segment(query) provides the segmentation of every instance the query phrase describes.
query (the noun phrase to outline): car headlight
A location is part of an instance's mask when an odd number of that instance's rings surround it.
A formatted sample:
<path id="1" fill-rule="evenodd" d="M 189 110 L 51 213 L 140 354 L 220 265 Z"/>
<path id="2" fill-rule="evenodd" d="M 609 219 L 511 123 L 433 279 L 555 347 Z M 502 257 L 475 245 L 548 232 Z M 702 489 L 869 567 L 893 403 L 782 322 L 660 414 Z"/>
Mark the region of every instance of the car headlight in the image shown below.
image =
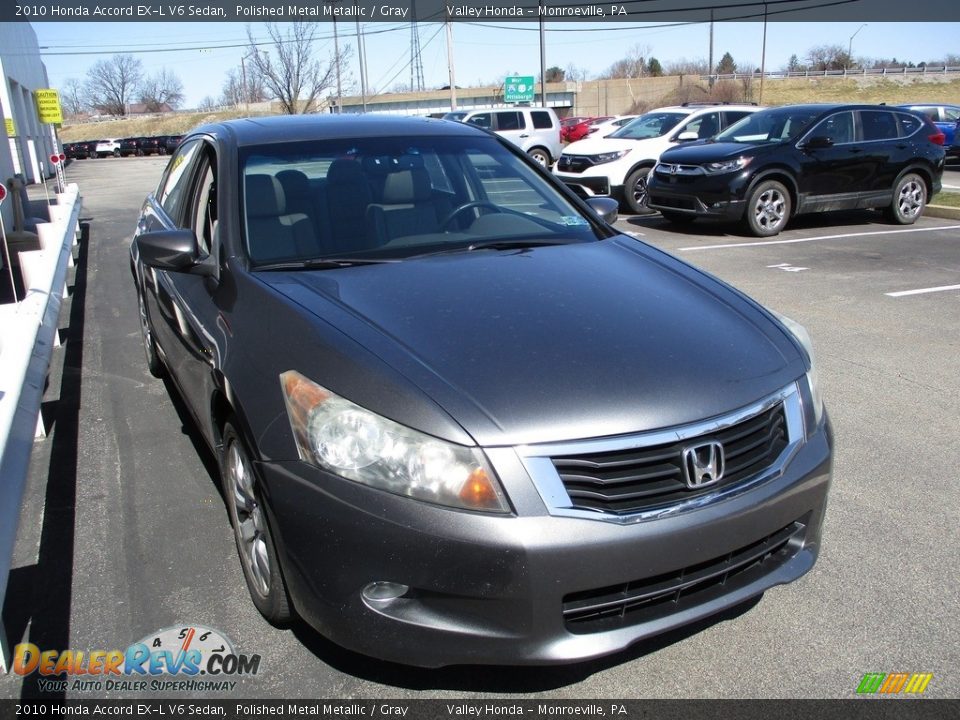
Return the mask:
<path id="1" fill-rule="evenodd" d="M 703 166 L 707 173 L 712 174 L 718 174 L 738 171 L 748 166 L 752 159 L 751 157 L 742 157 L 731 160 L 727 160 L 713 163 L 708 163 Z"/>
<path id="2" fill-rule="evenodd" d="M 279 375 L 288 415 L 302 460 L 320 466 L 339 476 L 376 488 L 424 501 L 452 507 L 483 511 L 506 513 L 509 509 L 505 494 L 479 449 L 454 444 L 430 436 L 380 416 L 341 397 L 294 371 L 288 371 Z"/>
<path id="3" fill-rule="evenodd" d="M 812 341 L 806 329 L 800 324 L 788 317 L 775 313 L 784 326 L 789 330 L 805 350 L 809 358 L 810 366 L 806 374 L 806 378 L 809 390 L 813 414 L 813 429 L 819 426 L 823 416 L 824 406 L 820 390 Z"/>
<path id="4" fill-rule="evenodd" d="M 626 149 L 625 150 L 621 150 L 598 154 L 590 156 L 594 164 L 601 164 L 613 162 L 627 155 L 630 151 Z"/>

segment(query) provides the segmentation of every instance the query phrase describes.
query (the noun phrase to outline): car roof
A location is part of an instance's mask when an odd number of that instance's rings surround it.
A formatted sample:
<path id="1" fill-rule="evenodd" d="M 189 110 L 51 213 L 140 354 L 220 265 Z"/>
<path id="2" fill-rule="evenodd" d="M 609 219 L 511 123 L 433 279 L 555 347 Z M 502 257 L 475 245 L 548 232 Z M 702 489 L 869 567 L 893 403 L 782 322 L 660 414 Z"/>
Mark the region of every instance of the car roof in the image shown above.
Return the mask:
<path id="1" fill-rule="evenodd" d="M 190 134 L 209 134 L 240 147 L 326 139 L 342 139 L 360 137 L 389 137 L 441 135 L 448 136 L 466 136 L 487 135 L 484 131 L 469 125 L 432 118 L 369 114 L 365 115 L 353 114 L 304 115 L 246 118 L 202 125 L 192 130 Z"/>

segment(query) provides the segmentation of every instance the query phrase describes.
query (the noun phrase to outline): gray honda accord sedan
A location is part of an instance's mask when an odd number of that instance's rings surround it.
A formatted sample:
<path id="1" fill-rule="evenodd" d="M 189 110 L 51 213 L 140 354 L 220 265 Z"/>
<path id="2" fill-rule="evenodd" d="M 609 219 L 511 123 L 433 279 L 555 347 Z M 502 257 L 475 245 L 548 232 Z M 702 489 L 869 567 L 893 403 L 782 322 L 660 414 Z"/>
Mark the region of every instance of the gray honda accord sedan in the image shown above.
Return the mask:
<path id="1" fill-rule="evenodd" d="M 614 653 L 648 637 L 722 611 L 806 574 L 817 558 L 832 467 L 832 435 L 819 393 L 810 341 L 802 327 L 767 310 L 717 279 L 611 227 L 607 201 L 586 204 L 506 142 L 470 125 L 437 120 L 375 116 L 309 116 L 242 120 L 200 127 L 185 137 L 143 208 L 130 251 L 147 362 L 154 375 L 169 375 L 220 463 L 223 493 L 252 601 L 268 620 L 281 626 L 297 614 L 335 643 L 372 656 L 413 665 L 563 663 Z"/>

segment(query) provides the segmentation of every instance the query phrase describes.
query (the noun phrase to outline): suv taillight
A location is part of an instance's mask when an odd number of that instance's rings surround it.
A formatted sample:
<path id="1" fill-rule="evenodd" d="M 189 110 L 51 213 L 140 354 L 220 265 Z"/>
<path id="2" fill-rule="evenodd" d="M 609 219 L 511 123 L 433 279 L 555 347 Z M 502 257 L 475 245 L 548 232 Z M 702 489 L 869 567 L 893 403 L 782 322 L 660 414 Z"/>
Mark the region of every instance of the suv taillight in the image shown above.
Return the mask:
<path id="1" fill-rule="evenodd" d="M 946 136 L 944 132 L 932 122 L 928 116 L 925 120 L 925 124 L 929 133 L 928 136 L 928 140 L 934 144 L 939 146 L 943 146 L 946 140 Z"/>

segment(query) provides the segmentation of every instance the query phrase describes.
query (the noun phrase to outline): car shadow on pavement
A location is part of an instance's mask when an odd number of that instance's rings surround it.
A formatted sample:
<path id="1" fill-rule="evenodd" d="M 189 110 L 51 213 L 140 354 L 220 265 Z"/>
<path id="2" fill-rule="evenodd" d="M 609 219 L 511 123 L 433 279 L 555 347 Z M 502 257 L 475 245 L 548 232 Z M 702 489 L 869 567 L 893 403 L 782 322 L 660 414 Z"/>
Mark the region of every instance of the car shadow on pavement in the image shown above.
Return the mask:
<path id="1" fill-rule="evenodd" d="M 716 615 L 638 643 L 625 651 L 598 659 L 567 665 L 537 666 L 452 666 L 435 669 L 411 667 L 367 657 L 335 645 L 300 620 L 292 628 L 294 636 L 321 661 L 342 673 L 384 685 L 414 690 L 448 690 L 460 692 L 485 692 L 499 694 L 522 694 L 543 692 L 579 683 L 593 675 L 655 653 L 719 623 L 735 619 L 750 611 L 761 600 L 762 594 Z"/>
<path id="2" fill-rule="evenodd" d="M 744 224 L 702 219 L 684 225 L 668 221 L 658 214 L 652 215 L 621 217 L 618 222 L 627 224 L 633 229 L 651 229 L 677 235 L 712 237 L 734 237 L 751 239 L 760 242 L 777 238 L 758 238 L 749 233 Z M 801 215 L 790 219 L 785 231 L 801 230 L 835 229 L 841 233 L 845 227 L 876 225 L 892 229 L 903 226 L 888 224 L 879 212 L 871 210 L 852 210 L 848 211 L 824 212 Z"/>

